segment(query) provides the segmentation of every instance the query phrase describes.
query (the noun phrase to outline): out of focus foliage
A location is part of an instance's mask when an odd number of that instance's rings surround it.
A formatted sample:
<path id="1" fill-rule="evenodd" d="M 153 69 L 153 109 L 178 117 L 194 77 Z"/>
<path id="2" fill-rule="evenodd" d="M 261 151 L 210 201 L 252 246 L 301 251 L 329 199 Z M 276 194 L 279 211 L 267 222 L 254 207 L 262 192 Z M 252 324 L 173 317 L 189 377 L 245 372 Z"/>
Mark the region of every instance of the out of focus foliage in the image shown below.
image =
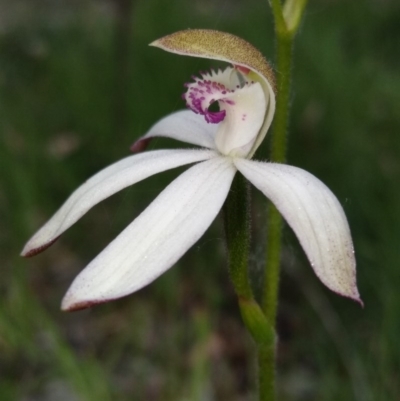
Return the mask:
<path id="1" fill-rule="evenodd" d="M 267 2 L 259 0 L 79 0 L 1 0 L 0 5 L 0 251 L 1 255 L 0 348 L 0 399 L 5 401 L 146 400 L 156 401 L 251 400 L 254 393 L 252 343 L 243 329 L 227 275 L 222 231 L 219 223 L 168 273 L 147 288 L 123 300 L 87 311 L 64 315 L 57 309 L 61 298 L 75 275 L 177 175 L 177 170 L 142 182 L 97 206 L 48 251 L 32 260 L 22 260 L 17 256 L 25 241 L 56 209 L 76 186 L 101 168 L 129 154 L 129 145 L 161 116 L 184 107 L 180 94 L 192 74 L 215 65 L 206 61 L 175 56 L 147 46 L 151 41 L 168 33 L 187 28 L 211 28 L 232 32 L 256 44 L 273 63 L 274 49 L 272 20 Z M 400 301 L 400 139 L 400 3 L 396 0 L 349 1 L 345 0 L 311 0 L 297 42 L 293 75 L 292 118 L 290 124 L 289 163 L 305 168 L 323 180 L 339 198 L 349 218 L 356 248 L 359 286 L 366 308 L 332 294 L 317 281 L 291 231 L 285 228 L 284 262 L 279 321 L 279 377 L 280 401 L 389 400 L 400 399 L 399 371 Z M 254 250 L 251 262 L 254 285 L 258 289 L 264 256 L 265 203 L 254 194 Z M 161 139 L 151 144 L 155 148 L 182 145 Z M 267 158 L 268 140 L 258 156 Z"/>

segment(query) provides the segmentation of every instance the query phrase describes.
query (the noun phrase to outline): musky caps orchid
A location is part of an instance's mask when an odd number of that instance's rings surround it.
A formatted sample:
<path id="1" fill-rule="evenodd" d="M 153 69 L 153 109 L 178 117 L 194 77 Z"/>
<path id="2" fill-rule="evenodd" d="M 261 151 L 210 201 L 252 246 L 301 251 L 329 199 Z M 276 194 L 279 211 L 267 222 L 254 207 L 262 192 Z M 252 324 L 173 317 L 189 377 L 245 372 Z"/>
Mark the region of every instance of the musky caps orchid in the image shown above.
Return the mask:
<path id="1" fill-rule="evenodd" d="M 222 71 L 203 73 L 188 85 L 184 98 L 190 110 L 178 111 L 157 122 L 132 148 L 142 150 L 152 137 L 167 137 L 194 144 L 206 149 L 155 150 L 128 157 L 102 170 L 77 189 L 57 212 L 28 242 L 22 252 L 22 256 L 32 256 L 47 248 L 68 228 L 97 203 L 124 188 L 159 172 L 192 163 L 197 163 L 173 181 L 148 207 L 77 276 L 62 302 L 62 310 L 77 310 L 125 296 L 147 285 L 172 266 L 203 234 L 218 214 L 227 196 L 235 173 L 239 171 L 273 202 L 297 236 L 316 274 L 327 287 L 336 292 L 362 303 L 356 285 L 354 252 L 349 228 L 341 205 L 329 189 L 313 175 L 298 168 L 281 164 L 257 162 L 250 159 L 263 139 L 271 123 L 275 108 L 274 80 L 271 68 L 258 50 L 244 40 L 230 34 L 207 30 L 186 30 L 167 36 L 150 44 L 174 53 L 225 61 L 234 65 Z M 208 106 L 217 101 L 220 109 L 212 112 Z"/>

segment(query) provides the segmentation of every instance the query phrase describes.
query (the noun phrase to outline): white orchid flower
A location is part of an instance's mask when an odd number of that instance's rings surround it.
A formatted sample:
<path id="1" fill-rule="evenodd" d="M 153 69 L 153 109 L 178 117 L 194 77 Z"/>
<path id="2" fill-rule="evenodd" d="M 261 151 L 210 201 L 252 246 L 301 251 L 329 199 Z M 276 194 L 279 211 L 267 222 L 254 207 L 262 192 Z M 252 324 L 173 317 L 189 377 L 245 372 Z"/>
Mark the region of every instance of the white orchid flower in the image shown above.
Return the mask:
<path id="1" fill-rule="evenodd" d="M 196 163 L 167 186 L 149 206 L 77 276 L 62 302 L 62 310 L 77 310 L 125 296 L 146 286 L 175 264 L 179 259 L 203 234 L 211 224 L 223 206 L 235 174 L 239 172 L 272 201 L 296 234 L 316 274 L 327 287 L 340 294 L 361 302 L 356 285 L 354 252 L 349 227 L 341 205 L 329 189 L 313 175 L 296 167 L 250 160 L 265 136 L 273 118 L 275 107 L 274 80 L 272 70 L 259 51 L 245 41 L 230 34 L 206 30 L 190 30 L 179 32 L 155 41 L 152 45 L 177 54 L 200 57 L 229 62 L 233 65 L 223 71 L 204 73 L 188 85 L 184 97 L 190 110 L 179 111 L 160 120 L 133 146 L 134 150 L 142 150 L 151 137 L 168 137 L 199 146 L 199 149 L 155 150 L 130 156 L 102 170 L 79 187 L 56 213 L 28 242 L 22 252 L 22 256 L 32 256 L 48 247 L 95 204 L 124 188 L 157 173 L 183 165 Z M 210 111 L 209 106 L 216 101 L 220 111 Z"/>

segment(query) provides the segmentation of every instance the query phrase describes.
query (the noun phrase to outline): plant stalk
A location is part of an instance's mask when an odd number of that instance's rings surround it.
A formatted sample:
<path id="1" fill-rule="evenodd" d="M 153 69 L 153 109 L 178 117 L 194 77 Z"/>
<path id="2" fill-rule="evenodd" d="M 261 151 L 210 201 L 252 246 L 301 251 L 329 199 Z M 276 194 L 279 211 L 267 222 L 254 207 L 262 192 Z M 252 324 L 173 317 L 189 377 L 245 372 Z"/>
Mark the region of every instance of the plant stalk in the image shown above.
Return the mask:
<path id="1" fill-rule="evenodd" d="M 277 82 L 278 92 L 276 110 L 274 121 L 271 148 L 271 161 L 277 163 L 282 163 L 286 161 L 287 141 L 287 131 L 289 110 L 293 39 L 290 35 L 277 34 Z M 273 204 L 270 204 L 268 209 L 267 250 L 263 309 L 269 321 L 274 325 L 276 318 L 280 268 L 282 217 Z"/>
<path id="2" fill-rule="evenodd" d="M 270 324 L 260 306 L 254 298 L 248 275 L 248 260 L 250 245 L 250 193 L 248 183 L 242 175 L 237 174 L 234 179 L 232 187 L 224 206 L 224 215 L 228 254 L 228 264 L 230 276 L 232 282 L 238 299 L 239 306 L 243 321 L 245 325 L 256 344 L 258 353 L 263 356 L 268 350 L 275 348 L 276 337 L 274 329 Z M 262 385 L 260 382 L 260 388 L 263 387 L 263 401 L 272 400 L 274 395 L 274 366 L 273 360 L 263 366 Z"/>
<path id="3" fill-rule="evenodd" d="M 276 361 L 276 337 L 275 330 L 278 300 L 281 251 L 282 218 L 277 210 L 273 205 L 269 206 L 268 213 L 269 221 L 267 233 L 267 251 L 265 280 L 262 305 L 258 304 L 254 298 L 248 275 L 248 259 L 250 247 L 250 194 L 248 184 L 242 175 L 237 174 L 233 182 L 232 187 L 224 206 L 225 225 L 228 253 L 229 273 L 237 295 L 240 309 L 244 323 L 256 343 L 258 355 L 259 377 L 259 401 L 272 401 L 276 399 L 275 379 Z M 290 102 L 290 94 L 293 40 L 301 20 L 307 0 L 287 0 L 283 7 L 279 0 L 270 0 L 275 22 L 275 30 L 277 41 L 277 55 L 276 59 L 278 92 L 271 148 L 271 161 L 279 163 L 285 162 L 287 147 L 287 132 Z"/>
<path id="4" fill-rule="evenodd" d="M 307 0 L 287 0 L 283 6 L 279 0 L 270 0 L 271 7 L 274 17 L 276 41 L 277 99 L 272 136 L 270 161 L 283 164 L 286 160 L 287 146 L 287 131 L 289 118 L 293 45 L 294 38 L 303 14 Z M 274 205 L 270 204 L 268 208 L 267 248 L 264 287 L 262 305 L 263 312 L 270 327 L 275 328 L 278 304 L 280 268 L 281 261 L 282 217 Z M 276 341 L 266 346 L 260 347 L 258 355 L 259 373 L 259 385 L 260 401 L 274 401 L 276 397 L 275 383 L 276 359 Z"/>

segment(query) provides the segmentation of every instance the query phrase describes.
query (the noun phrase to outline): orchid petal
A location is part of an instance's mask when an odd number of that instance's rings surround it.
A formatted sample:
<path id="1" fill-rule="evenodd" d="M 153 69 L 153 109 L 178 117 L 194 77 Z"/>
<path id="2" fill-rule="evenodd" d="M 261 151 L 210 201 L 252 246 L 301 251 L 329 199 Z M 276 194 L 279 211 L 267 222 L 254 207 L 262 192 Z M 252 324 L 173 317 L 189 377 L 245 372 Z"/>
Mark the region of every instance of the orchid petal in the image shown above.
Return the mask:
<path id="1" fill-rule="evenodd" d="M 263 124 L 251 151 L 247 157 L 251 157 L 263 140 L 272 121 L 275 110 L 275 79 L 272 69 L 259 50 L 243 39 L 228 33 L 211 30 L 192 29 L 174 33 L 157 40 L 150 44 L 151 45 L 176 54 L 197 57 L 212 59 L 227 62 L 239 67 L 242 72 L 249 70 L 248 79 L 258 82 L 262 85 L 267 103 L 264 120 Z"/>
<path id="2" fill-rule="evenodd" d="M 203 117 L 195 114 L 189 110 L 181 110 L 165 117 L 160 120 L 150 128 L 151 129 L 132 146 L 137 147 L 140 142 L 156 137 L 165 137 L 211 149 L 216 149 L 215 144 L 215 134 L 218 127 L 213 124 L 208 124 Z"/>
<path id="3" fill-rule="evenodd" d="M 188 89 L 184 97 L 188 106 L 196 113 L 203 115 L 206 121 L 213 124 L 219 123 L 215 138 L 216 148 L 225 155 L 244 157 L 249 154 L 258 136 L 259 131 L 263 123 L 266 107 L 266 101 L 262 87 L 259 82 L 248 82 L 237 69 L 229 67 L 222 71 L 200 74 L 201 78 L 194 77 L 194 82 L 186 84 Z M 215 102 L 219 102 L 219 111 L 210 111 L 209 107 Z"/>
<path id="4" fill-rule="evenodd" d="M 232 156 L 244 157 L 248 155 L 257 138 L 259 130 L 263 123 L 264 115 L 266 104 L 264 94 L 259 83 L 255 83 L 239 89 L 235 92 L 228 95 L 220 103 L 220 110 L 226 112 L 226 118 L 220 123 L 215 142 L 219 151 L 223 154 L 228 154 Z"/>
<path id="5" fill-rule="evenodd" d="M 336 292 L 362 303 L 356 286 L 355 267 L 356 266 L 351 235 L 345 214 L 339 202 L 332 192 L 317 178 L 304 170 L 291 166 L 280 164 L 255 162 L 243 159 L 235 159 L 234 163 L 238 169 L 245 177 L 271 200 L 296 234 L 316 274 L 327 287 Z"/>
<path id="6" fill-rule="evenodd" d="M 53 216 L 26 244 L 21 254 L 23 256 L 32 256 L 47 248 L 67 229 L 85 214 L 88 210 L 101 201 L 121 190 L 154 174 L 183 165 L 201 161 L 215 157 L 217 155 L 214 151 L 204 150 L 182 149 L 178 150 L 159 150 L 131 156 L 114 163 L 93 176 L 76 190 Z"/>
<path id="7" fill-rule="evenodd" d="M 230 158 L 218 157 L 193 166 L 174 181 L 154 200 L 144 212 L 140 215 L 84 269 L 75 280 L 65 296 L 62 305 L 62 310 L 77 310 L 125 296 L 146 286 L 168 269 L 198 240 L 216 217 L 226 198 L 234 175 L 236 171 Z"/>

